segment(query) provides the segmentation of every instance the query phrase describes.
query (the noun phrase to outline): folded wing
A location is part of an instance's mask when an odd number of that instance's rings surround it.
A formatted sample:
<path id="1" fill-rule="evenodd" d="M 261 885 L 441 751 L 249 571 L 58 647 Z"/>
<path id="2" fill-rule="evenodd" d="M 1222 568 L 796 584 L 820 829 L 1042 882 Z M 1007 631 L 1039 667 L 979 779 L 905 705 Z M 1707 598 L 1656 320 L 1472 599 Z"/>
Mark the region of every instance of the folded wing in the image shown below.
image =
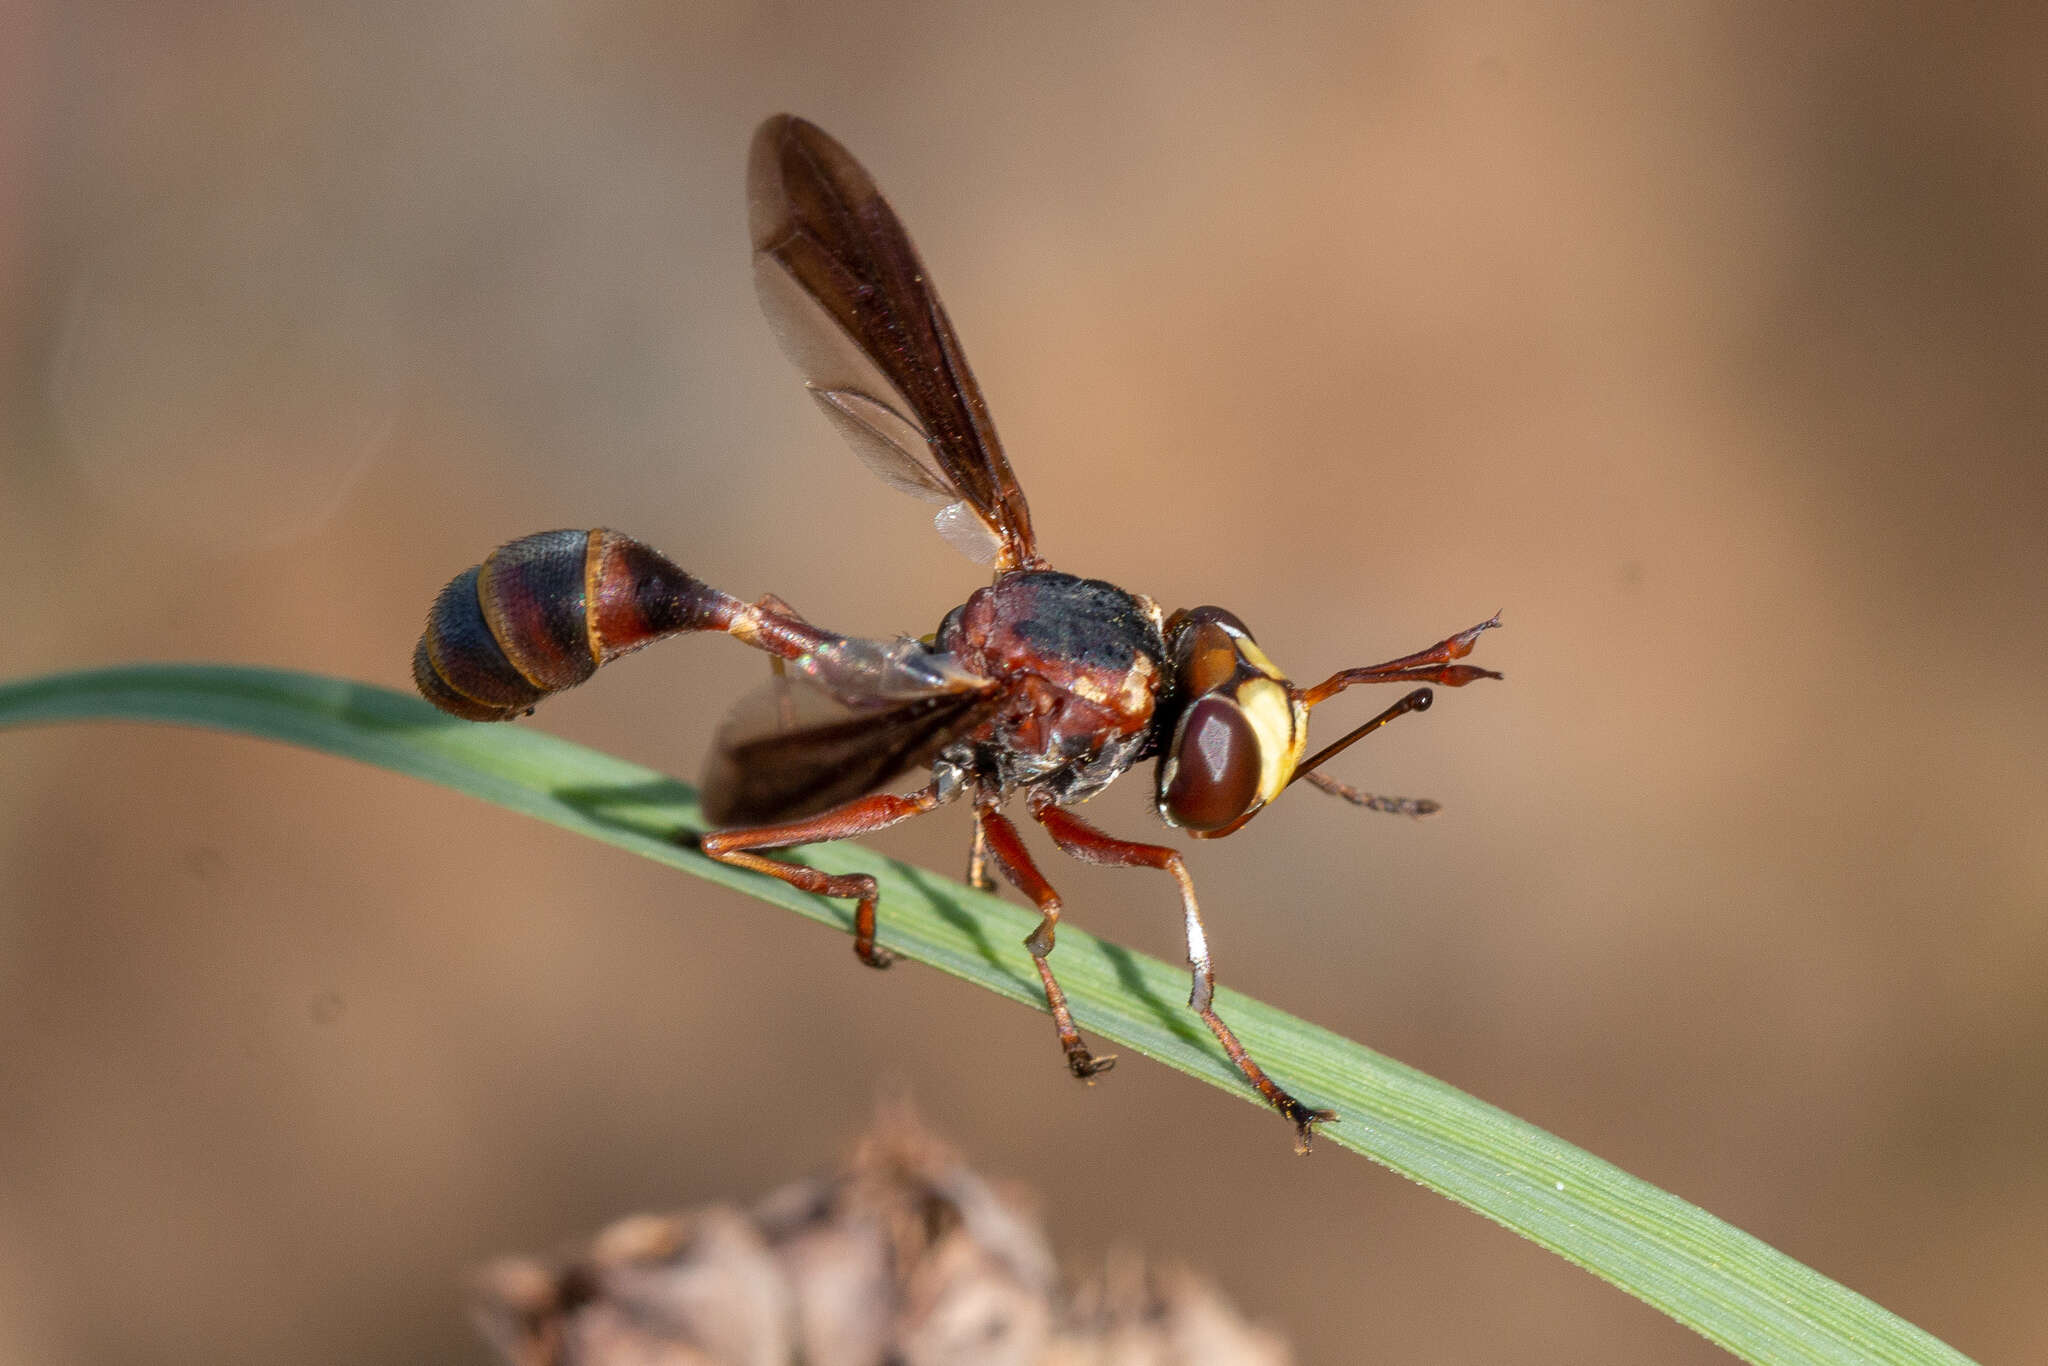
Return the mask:
<path id="1" fill-rule="evenodd" d="M 980 721 L 989 694 L 979 691 L 959 691 L 856 705 L 839 699 L 798 674 L 778 677 L 741 700 L 720 726 L 701 786 L 705 815 L 717 826 L 743 826 L 797 819 L 867 794 L 908 770 L 922 765 Z"/>

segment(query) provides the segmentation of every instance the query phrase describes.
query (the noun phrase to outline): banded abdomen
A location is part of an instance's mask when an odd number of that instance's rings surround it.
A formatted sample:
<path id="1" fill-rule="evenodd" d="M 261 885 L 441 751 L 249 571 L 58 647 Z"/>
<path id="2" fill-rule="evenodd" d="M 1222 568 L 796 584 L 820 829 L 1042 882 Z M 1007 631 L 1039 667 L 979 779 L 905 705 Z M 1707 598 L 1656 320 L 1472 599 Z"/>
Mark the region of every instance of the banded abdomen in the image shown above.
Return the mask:
<path id="1" fill-rule="evenodd" d="M 754 609 L 695 578 L 646 545 L 615 531 L 601 529 L 541 532 L 501 545 L 480 564 L 458 575 L 436 598 L 414 656 L 414 678 L 421 693 L 438 708 L 468 720 L 498 721 L 526 714 L 541 698 L 584 681 L 605 663 L 670 634 L 703 629 L 728 630 Z"/>

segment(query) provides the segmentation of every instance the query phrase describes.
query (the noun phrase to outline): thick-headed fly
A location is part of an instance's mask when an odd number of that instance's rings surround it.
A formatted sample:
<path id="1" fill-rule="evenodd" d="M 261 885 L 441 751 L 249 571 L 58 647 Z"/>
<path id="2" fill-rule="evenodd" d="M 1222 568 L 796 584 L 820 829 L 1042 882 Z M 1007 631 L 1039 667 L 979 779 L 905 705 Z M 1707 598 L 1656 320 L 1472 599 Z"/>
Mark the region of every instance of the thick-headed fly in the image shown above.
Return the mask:
<path id="1" fill-rule="evenodd" d="M 802 371 L 811 395 L 868 466 L 891 486 L 941 505 L 935 525 L 950 542 L 993 569 L 993 581 L 950 611 L 930 638 L 861 639 L 821 630 L 772 595 L 748 604 L 700 581 L 642 543 L 611 530 L 541 532 L 506 544 L 452 582 L 437 599 L 413 663 L 419 689 L 441 709 L 471 720 L 509 720 L 615 658 L 669 634 L 717 629 L 775 657 L 775 677 L 722 725 L 703 785 L 706 855 L 820 895 L 855 900 L 854 950 L 864 963 L 884 968 L 892 956 L 876 943 L 877 883 L 865 874 L 835 875 L 770 859 L 765 851 L 865 835 L 963 799 L 976 826 L 969 878 L 983 886 L 989 861 L 1043 916 L 1027 940 L 1070 1071 L 1087 1080 L 1112 1065 L 1082 1041 L 1050 963 L 1063 902 L 1033 861 L 1004 807 L 1016 800 L 1066 853 L 1088 862 L 1165 871 L 1180 890 L 1192 980 L 1191 1005 L 1257 1093 L 1294 1125 L 1302 1151 L 1328 1113 L 1299 1101 L 1255 1063 L 1213 1007 L 1214 973 L 1192 883 L 1175 849 L 1111 837 L 1074 811 L 1138 761 L 1156 761 L 1156 807 L 1164 822 L 1204 839 L 1235 832 L 1299 778 L 1366 806 L 1421 815 L 1433 804 L 1362 794 L 1317 772 L 1323 761 L 1395 717 L 1431 704 L 1424 686 L 1316 754 L 1307 750 L 1310 711 L 1357 683 L 1416 682 L 1455 687 L 1499 674 L 1461 663 L 1492 618 L 1413 654 L 1296 687 L 1230 611 L 1208 605 L 1166 614 L 1147 596 L 1052 569 L 1039 554 L 1028 507 L 949 319 L 911 240 L 863 167 L 836 141 L 800 118 L 775 116 L 756 133 L 749 165 L 751 237 L 760 298 L 781 345 Z M 929 770 L 929 781 L 907 794 L 882 789 L 912 770 Z"/>

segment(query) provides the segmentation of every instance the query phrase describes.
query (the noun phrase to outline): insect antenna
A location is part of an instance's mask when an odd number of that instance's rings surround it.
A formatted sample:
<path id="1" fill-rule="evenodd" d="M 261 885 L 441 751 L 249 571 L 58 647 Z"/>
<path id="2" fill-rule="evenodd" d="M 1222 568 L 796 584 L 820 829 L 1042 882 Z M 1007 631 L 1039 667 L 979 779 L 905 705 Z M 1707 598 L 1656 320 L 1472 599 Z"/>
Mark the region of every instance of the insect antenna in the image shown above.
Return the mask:
<path id="1" fill-rule="evenodd" d="M 1368 793 L 1320 772 L 1298 774 L 1324 793 L 1339 797 L 1355 806 L 1373 811 L 1419 819 L 1434 815 L 1442 809 L 1441 804 L 1432 799 Z"/>
<path id="2" fill-rule="evenodd" d="M 1313 777 L 1314 770 L 1361 739 L 1403 714 L 1428 710 L 1433 701 L 1433 690 L 1426 687 L 1414 690 L 1373 718 L 1299 764 L 1289 780 L 1289 784 L 1306 776 Z M 1351 795 L 1348 789 L 1336 793 L 1346 796 L 1357 804 L 1372 806 L 1375 802 L 1359 800 L 1367 794 Z M 1343 785 L 1327 786 L 1323 780 L 1315 783 L 1326 791 L 1334 791 Z M 1398 802 L 1406 799 L 1384 799 Z M 1428 814 L 1423 811 L 1409 814 Z"/>

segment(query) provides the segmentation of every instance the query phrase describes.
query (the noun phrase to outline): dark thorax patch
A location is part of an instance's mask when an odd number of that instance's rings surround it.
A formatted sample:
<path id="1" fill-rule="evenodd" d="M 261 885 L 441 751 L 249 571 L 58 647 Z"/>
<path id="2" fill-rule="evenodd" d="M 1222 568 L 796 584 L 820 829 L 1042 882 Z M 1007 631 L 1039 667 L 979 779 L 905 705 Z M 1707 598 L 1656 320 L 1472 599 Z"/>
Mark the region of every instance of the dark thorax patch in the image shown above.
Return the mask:
<path id="1" fill-rule="evenodd" d="M 1148 655 L 1156 666 L 1164 666 L 1164 643 L 1149 616 L 1131 594 L 1109 583 L 1050 570 L 1017 575 L 1014 590 L 1000 593 L 999 613 L 1012 634 L 1034 653 L 1092 670 L 1128 668 L 1140 655 Z"/>

